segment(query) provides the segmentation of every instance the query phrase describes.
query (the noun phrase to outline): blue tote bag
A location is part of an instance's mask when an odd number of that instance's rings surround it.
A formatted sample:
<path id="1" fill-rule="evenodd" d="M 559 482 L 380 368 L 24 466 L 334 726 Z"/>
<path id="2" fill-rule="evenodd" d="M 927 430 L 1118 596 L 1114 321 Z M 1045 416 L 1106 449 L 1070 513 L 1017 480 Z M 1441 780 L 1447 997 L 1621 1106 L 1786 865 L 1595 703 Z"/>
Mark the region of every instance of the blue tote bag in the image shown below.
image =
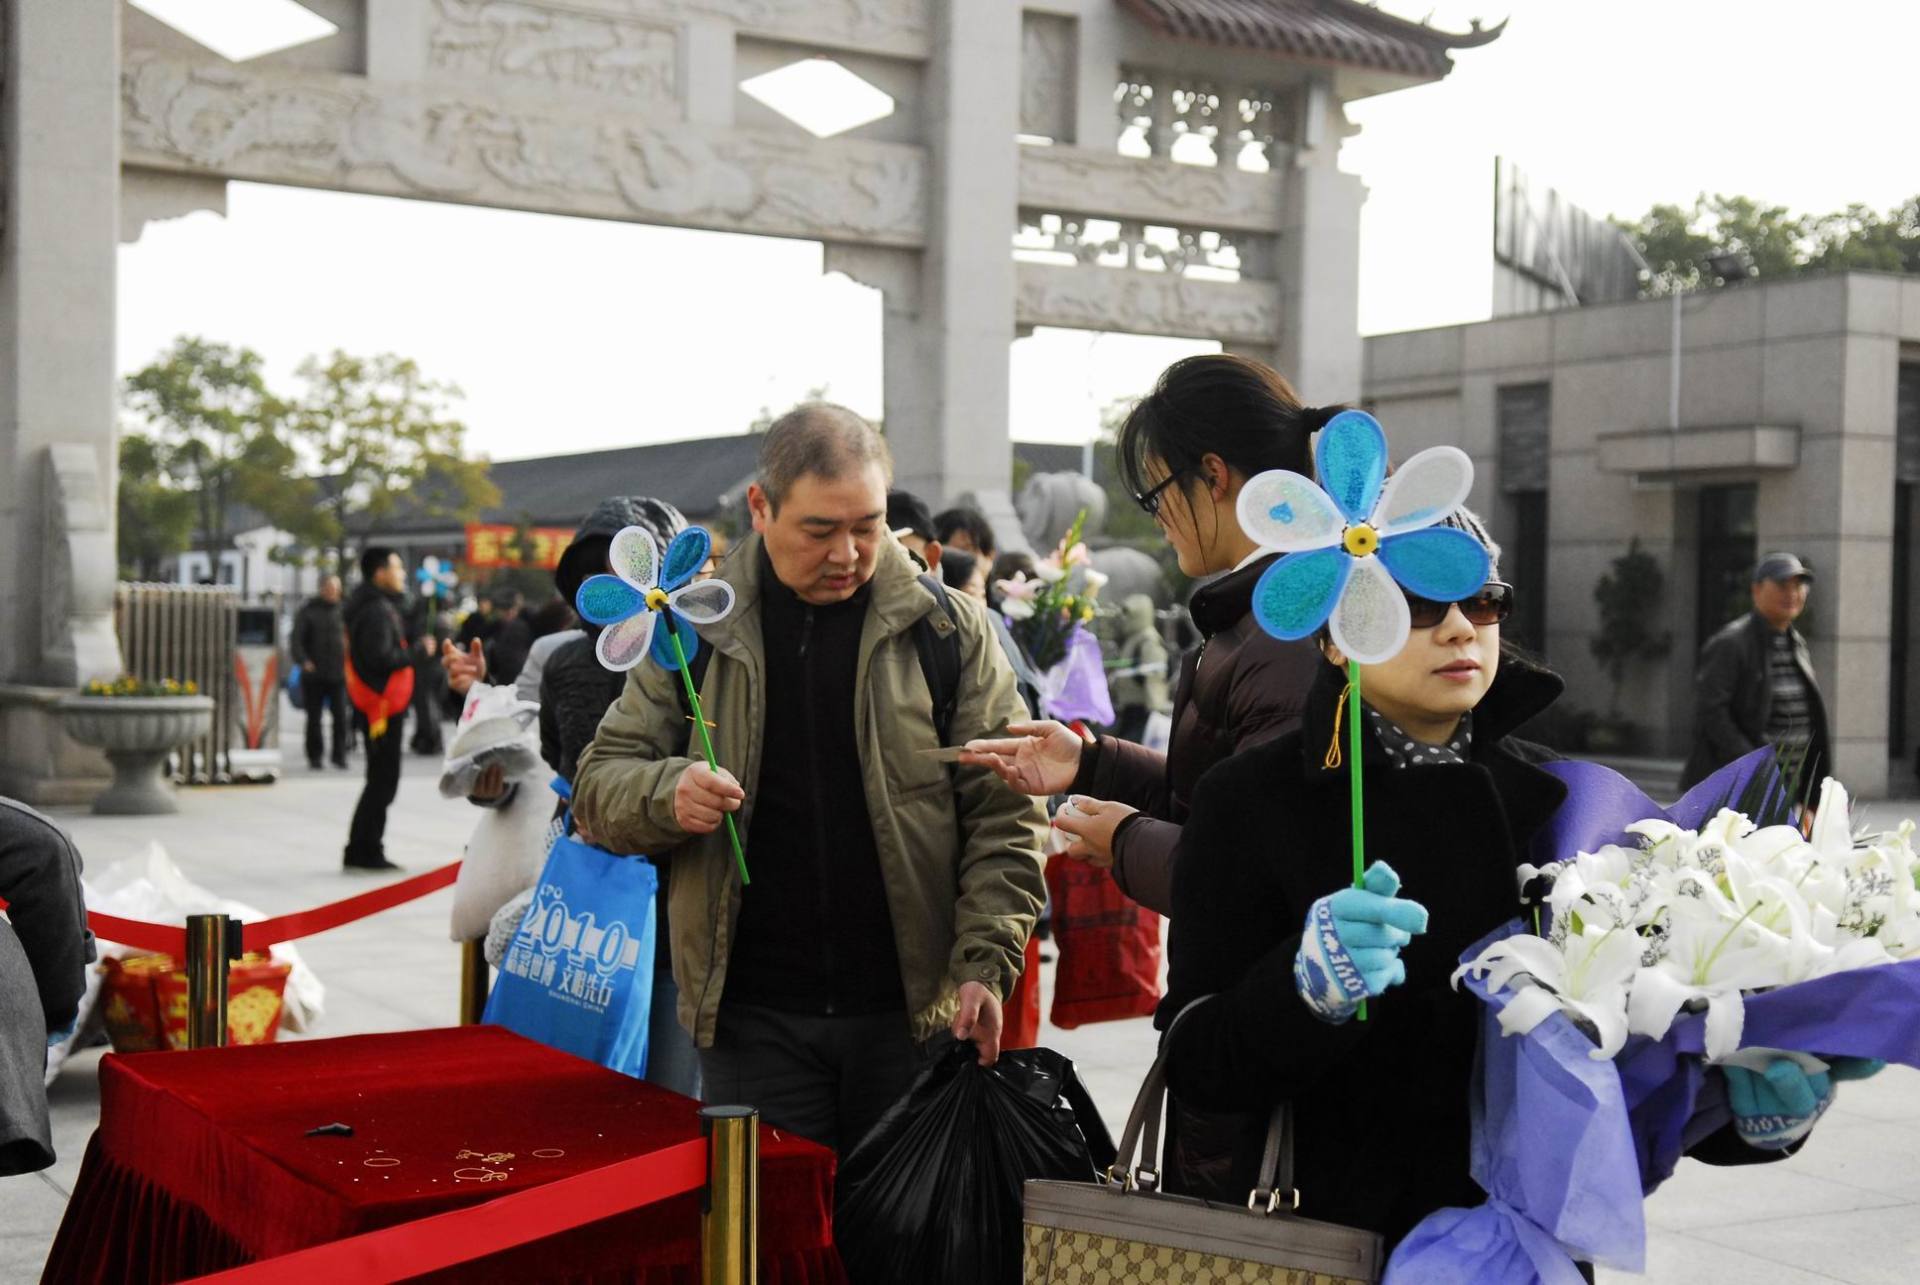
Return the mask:
<path id="1" fill-rule="evenodd" d="M 570 821 L 554 841 L 528 909 L 509 948 L 482 1020 L 635 1077 L 644 1075 L 655 955 L 658 870 L 644 858 L 615 855 L 573 837 Z"/>

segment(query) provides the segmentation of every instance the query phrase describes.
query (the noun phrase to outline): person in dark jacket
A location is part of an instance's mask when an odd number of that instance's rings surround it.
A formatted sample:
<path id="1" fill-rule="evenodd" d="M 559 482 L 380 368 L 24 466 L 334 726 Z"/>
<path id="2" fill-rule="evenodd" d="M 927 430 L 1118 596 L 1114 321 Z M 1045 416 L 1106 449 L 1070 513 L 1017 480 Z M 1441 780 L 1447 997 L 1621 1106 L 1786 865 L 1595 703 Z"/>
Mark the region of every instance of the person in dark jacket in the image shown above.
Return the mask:
<path id="1" fill-rule="evenodd" d="M 490 594 L 482 593 L 477 597 L 475 609 L 462 620 L 455 641 L 457 647 L 463 652 L 468 650 L 473 642 L 478 641 L 484 644 L 491 636 L 496 625 L 493 612 L 493 601 Z"/>
<path id="2" fill-rule="evenodd" d="M 94 953 L 81 886 L 81 860 L 65 832 L 36 811 L 10 799 L 0 798 L 0 949 L 0 1177 L 43 1170 L 55 1161 L 44 1087 L 48 1047 L 72 1028 L 86 985 L 86 968 Z"/>
<path id="3" fill-rule="evenodd" d="M 348 660 L 362 696 L 356 696 L 356 722 L 367 735 L 367 762 L 365 784 L 353 816 L 342 865 L 349 871 L 389 871 L 401 868 L 386 858 L 383 842 L 387 811 L 398 790 L 404 744 L 404 725 L 410 693 L 394 707 L 384 698 L 395 675 L 405 669 L 410 677 L 412 662 L 404 619 L 404 566 L 397 551 L 374 546 L 363 553 L 360 562 L 363 579 L 347 602 L 343 613 L 348 635 Z"/>
<path id="4" fill-rule="evenodd" d="M 1703 646 L 1696 675 L 1693 743 L 1681 786 L 1688 789 L 1720 767 L 1764 745 L 1775 746 L 1787 771 L 1799 773 L 1802 800 L 1816 797 L 1820 781 L 1831 771 L 1829 717 L 1813 671 L 1806 639 L 1793 625 L 1805 609 L 1814 574 L 1791 552 L 1768 553 L 1755 567 L 1752 586 L 1753 611 L 1720 630 Z"/>
<path id="5" fill-rule="evenodd" d="M 601 628 L 582 621 L 583 635 L 561 645 L 544 663 L 539 692 L 539 727 L 542 758 L 570 784 L 582 753 L 592 741 L 603 716 L 625 688 L 627 674 L 604 668 L 595 651 Z M 573 602 L 581 584 L 591 575 L 608 571 L 612 537 L 628 525 L 646 529 L 662 552 L 688 523 L 681 513 L 669 503 L 648 497 L 618 496 L 603 500 L 582 523 L 555 569 L 555 585 L 563 602 Z M 692 1039 L 677 1020 L 678 991 L 672 975 L 667 888 L 668 866 L 656 856 L 662 880 L 656 903 L 656 953 L 648 1038 L 646 1080 L 690 1097 L 700 1097 L 700 1065 Z M 472 801 L 488 806 L 534 806 L 530 801 L 516 798 L 496 767 L 483 774 Z M 485 672 L 455 658 L 455 684 L 463 689 Z"/>
<path id="6" fill-rule="evenodd" d="M 1252 589 L 1276 555 L 1262 552 L 1239 525 L 1235 502 L 1249 477 L 1272 468 L 1312 475 L 1310 438 L 1336 411 L 1305 407 L 1281 375 L 1243 357 L 1221 354 L 1187 358 L 1171 366 L 1128 417 L 1119 436 L 1120 465 L 1138 503 L 1157 521 L 1188 576 L 1218 576 L 1194 592 L 1189 609 L 1204 641 L 1183 660 L 1174 690 L 1170 748 L 1163 754 L 1108 735 L 1088 742 L 1059 722 L 1049 720 L 1011 726 L 1009 738 L 973 743 L 961 761 L 991 766 L 1014 786 L 1036 796 L 1071 792 L 1085 820 L 1069 818 L 1058 823 L 1077 838 L 1066 854 L 1111 867 L 1116 882 L 1135 902 L 1170 914 L 1172 878 L 1191 792 L 1204 772 L 1231 753 L 1273 740 L 1295 724 L 1319 661 L 1310 642 L 1279 642 L 1262 632 L 1251 616 Z"/>
<path id="7" fill-rule="evenodd" d="M 348 739 L 344 672 L 346 645 L 341 603 L 342 584 L 338 575 L 323 576 L 317 596 L 305 602 L 296 615 L 289 640 L 293 662 L 300 669 L 300 693 L 306 716 L 305 751 L 310 768 L 322 768 L 322 713 L 331 716 L 331 760 L 335 767 L 345 768 Z"/>
<path id="8" fill-rule="evenodd" d="M 1381 665 L 1362 666 L 1367 872 L 1365 890 L 1352 888 L 1350 790 L 1343 711 L 1345 659 L 1329 641 L 1299 730 L 1225 760 L 1198 782 L 1182 841 L 1188 856 L 1176 867 L 1168 992 L 1155 1019 L 1167 1035 L 1169 1084 L 1178 1101 L 1208 1112 L 1241 1112 L 1245 1124 L 1227 1155 L 1182 1155 L 1167 1166 L 1168 1190 L 1242 1202 L 1254 1186 L 1270 1112 L 1291 1101 L 1295 1125 L 1294 1180 L 1301 1216 L 1376 1231 L 1392 1247 L 1425 1216 L 1443 1207 L 1473 1207 L 1486 1198 L 1470 1174 L 1471 1090 L 1481 1016 L 1476 999 L 1449 982 L 1467 948 L 1521 914 L 1519 869 L 1530 841 L 1567 796 L 1564 784 L 1509 746 L 1509 733 L 1558 698 L 1560 678 L 1500 649 L 1498 624 L 1511 609 L 1511 587 L 1495 582 L 1464 603 L 1410 602 L 1414 628 L 1404 651 Z M 1764 1161 L 1782 1154 L 1746 1148 L 1729 1125 L 1691 1153 L 1710 1162 Z M 1358 998 L 1329 978 L 1363 978 L 1368 1018 L 1353 1021 Z"/>
<path id="9" fill-rule="evenodd" d="M 441 727 L 442 708 L 448 703 L 447 681 L 440 659 L 441 645 L 450 632 L 437 597 L 423 594 L 414 600 L 407 617 L 408 639 L 415 684 L 410 711 L 415 716 L 415 729 L 409 745 L 415 754 L 439 757 L 444 751 L 444 739 Z"/>
<path id="10" fill-rule="evenodd" d="M 533 626 L 521 596 L 517 592 L 508 594 L 501 601 L 499 618 L 483 649 L 491 682 L 502 685 L 512 685 L 526 661 L 535 639 Z"/>

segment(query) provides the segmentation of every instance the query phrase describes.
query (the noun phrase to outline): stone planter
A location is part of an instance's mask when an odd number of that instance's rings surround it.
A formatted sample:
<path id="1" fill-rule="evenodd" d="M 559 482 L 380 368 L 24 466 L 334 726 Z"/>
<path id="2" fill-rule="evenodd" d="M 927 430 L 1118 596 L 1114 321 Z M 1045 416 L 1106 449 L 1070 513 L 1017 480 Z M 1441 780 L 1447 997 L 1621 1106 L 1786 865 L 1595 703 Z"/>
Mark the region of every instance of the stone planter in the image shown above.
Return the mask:
<path id="1" fill-rule="evenodd" d="M 166 814 L 178 811 L 170 785 L 160 776 L 169 752 L 211 731 L 214 702 L 209 696 L 105 697 L 70 695 L 61 700 L 56 708 L 65 732 L 75 741 L 103 750 L 115 773 L 112 785 L 94 801 L 92 812 L 103 815 L 141 815 Z"/>

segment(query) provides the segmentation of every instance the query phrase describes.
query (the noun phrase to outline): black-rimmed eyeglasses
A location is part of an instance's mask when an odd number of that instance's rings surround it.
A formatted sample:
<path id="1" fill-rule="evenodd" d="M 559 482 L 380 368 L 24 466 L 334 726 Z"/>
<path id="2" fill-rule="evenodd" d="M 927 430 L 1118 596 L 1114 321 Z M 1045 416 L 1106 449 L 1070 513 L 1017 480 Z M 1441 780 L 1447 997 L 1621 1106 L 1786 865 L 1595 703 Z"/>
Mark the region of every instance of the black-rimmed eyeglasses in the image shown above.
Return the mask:
<path id="1" fill-rule="evenodd" d="M 1180 476 L 1180 470 L 1175 470 L 1143 494 L 1135 493 L 1133 497 L 1142 510 L 1151 518 L 1157 518 L 1162 502 L 1162 493 Z"/>

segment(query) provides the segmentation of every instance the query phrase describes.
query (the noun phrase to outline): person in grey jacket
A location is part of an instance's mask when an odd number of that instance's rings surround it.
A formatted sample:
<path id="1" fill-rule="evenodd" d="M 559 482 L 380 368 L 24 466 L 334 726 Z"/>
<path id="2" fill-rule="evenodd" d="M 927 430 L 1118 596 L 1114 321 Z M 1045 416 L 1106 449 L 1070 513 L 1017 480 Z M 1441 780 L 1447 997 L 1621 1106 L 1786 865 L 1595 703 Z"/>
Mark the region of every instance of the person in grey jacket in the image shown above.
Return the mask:
<path id="1" fill-rule="evenodd" d="M 1756 567 L 1752 581 L 1753 611 L 1721 629 L 1703 645 L 1696 675 L 1693 747 L 1682 778 L 1683 791 L 1721 767 L 1764 745 L 1778 749 L 1784 769 L 1800 778 L 1802 799 L 1813 797 L 1821 780 L 1831 770 L 1829 717 L 1812 668 L 1806 639 L 1793 625 L 1805 609 L 1814 574 L 1793 553 L 1779 552 L 1767 554 Z"/>
<path id="2" fill-rule="evenodd" d="M 306 716 L 305 749 L 310 768 L 321 769 L 322 713 L 331 715 L 331 760 L 336 767 L 346 768 L 347 744 L 345 680 L 346 641 L 342 609 L 342 584 L 339 576 L 330 574 L 322 578 L 317 596 L 307 601 L 296 614 L 289 638 L 293 662 L 301 670 L 300 695 Z"/>
<path id="3" fill-rule="evenodd" d="M 54 1158 L 44 1086 L 47 1047 L 72 1027 L 86 983 L 86 968 L 94 953 L 80 881 L 81 861 L 68 836 L 43 815 L 13 800 L 0 798 L 0 937 L 0 1176 L 28 1173 L 49 1167 Z"/>

